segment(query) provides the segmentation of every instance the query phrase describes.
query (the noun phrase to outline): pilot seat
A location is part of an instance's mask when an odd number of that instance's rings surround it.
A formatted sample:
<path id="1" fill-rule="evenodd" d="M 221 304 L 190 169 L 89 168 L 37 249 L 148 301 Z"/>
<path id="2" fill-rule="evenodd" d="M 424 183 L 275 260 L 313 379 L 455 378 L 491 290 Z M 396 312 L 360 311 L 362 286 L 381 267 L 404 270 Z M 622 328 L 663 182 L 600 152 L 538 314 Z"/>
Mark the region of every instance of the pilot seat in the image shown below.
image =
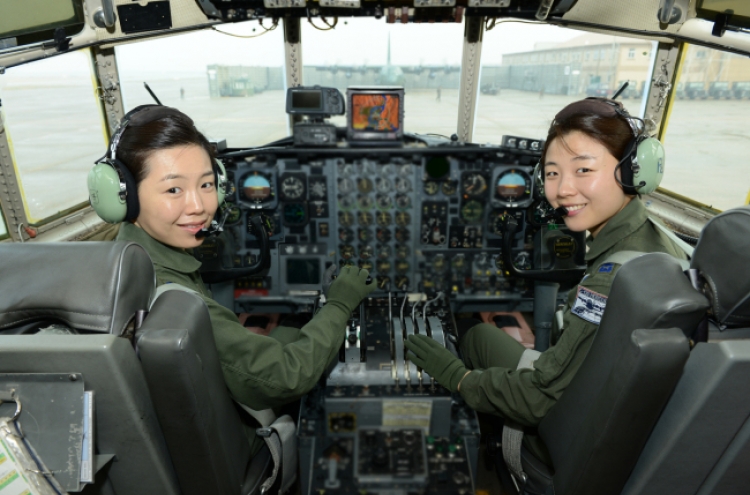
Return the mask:
<path id="1" fill-rule="evenodd" d="M 252 459 L 238 411 L 227 390 L 217 358 L 207 308 L 197 295 L 171 290 L 158 297 L 144 321 L 156 283 L 151 259 L 139 245 L 125 242 L 2 244 L 0 248 L 0 390 L 13 390 L 23 407 L 19 420 L 26 437 L 65 491 L 123 495 L 148 493 L 175 494 L 257 494 L 273 463 L 266 447 Z M 57 416 L 69 413 L 71 431 L 80 429 L 81 407 L 75 405 L 84 391 L 93 391 L 93 478 L 88 484 L 81 483 L 78 474 L 84 462 L 53 434 L 51 426 L 62 424 Z M 49 404 L 63 388 L 79 395 L 63 404 Z M 0 404 L 0 417 L 12 415 L 6 413 L 12 404 Z M 75 441 L 80 454 L 80 435 Z M 75 391 L 68 382 L 77 382 Z"/>
<path id="2" fill-rule="evenodd" d="M 706 224 L 691 260 L 691 273 L 685 272 L 678 261 L 662 253 L 643 254 L 624 264 L 617 273 L 602 321 L 586 360 L 564 394 L 537 428 L 549 451 L 555 469 L 550 469 L 523 449 L 520 453 L 522 472 L 516 475 L 522 485 L 520 492 L 528 494 L 578 494 L 745 493 L 747 484 L 746 467 L 750 458 L 750 396 L 745 392 L 750 374 L 750 341 L 744 339 L 750 323 L 750 279 L 747 275 L 750 256 L 743 242 L 750 237 L 750 206 L 721 213 Z M 697 331 L 709 320 L 717 330 L 707 342 L 696 340 Z M 720 328 L 721 340 L 712 338 Z"/>

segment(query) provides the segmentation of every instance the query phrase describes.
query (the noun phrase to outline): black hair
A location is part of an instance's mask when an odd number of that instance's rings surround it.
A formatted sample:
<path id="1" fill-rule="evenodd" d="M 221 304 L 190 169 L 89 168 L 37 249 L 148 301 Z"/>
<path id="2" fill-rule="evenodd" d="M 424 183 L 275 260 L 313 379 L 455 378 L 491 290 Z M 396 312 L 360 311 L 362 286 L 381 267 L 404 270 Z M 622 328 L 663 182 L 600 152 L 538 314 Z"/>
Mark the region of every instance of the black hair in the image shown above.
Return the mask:
<path id="1" fill-rule="evenodd" d="M 125 129 L 116 149 L 117 158 L 130 170 L 138 185 L 149 173 L 146 162 L 150 155 L 159 150 L 189 145 L 195 145 L 204 149 L 212 161 L 215 157 L 215 151 L 203 134 L 197 130 L 191 119 L 182 112 L 173 109 L 167 115 L 155 120 L 141 124 L 132 121 Z M 136 115 L 137 110 L 132 114 Z"/>
<path id="2" fill-rule="evenodd" d="M 592 113 L 579 112 L 566 115 L 560 119 L 555 118 L 550 127 L 542 153 L 541 160 L 542 166 L 545 162 L 546 154 L 550 145 L 555 138 L 560 138 L 563 145 L 568 148 L 563 138 L 572 132 L 579 131 L 602 144 L 617 160 L 621 160 L 629 150 L 631 144 L 635 138 L 633 128 L 623 116 L 615 114 L 611 116 Z"/>

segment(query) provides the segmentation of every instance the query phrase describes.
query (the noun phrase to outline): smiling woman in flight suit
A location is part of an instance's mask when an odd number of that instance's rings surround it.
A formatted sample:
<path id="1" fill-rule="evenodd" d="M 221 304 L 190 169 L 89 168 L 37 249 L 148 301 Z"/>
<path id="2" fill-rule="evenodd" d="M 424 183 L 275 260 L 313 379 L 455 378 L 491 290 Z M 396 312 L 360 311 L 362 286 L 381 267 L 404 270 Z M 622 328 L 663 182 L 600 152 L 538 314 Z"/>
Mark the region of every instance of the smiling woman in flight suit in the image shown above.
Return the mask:
<path id="1" fill-rule="evenodd" d="M 367 284 L 368 271 L 352 267 L 344 268 L 328 290 L 327 303 L 302 329 L 278 326 L 267 336 L 252 333 L 240 323 L 235 313 L 215 302 L 201 280 L 199 269 L 202 264 L 191 255 L 190 249 L 200 246 L 205 238 L 201 234 L 209 225 L 224 197 L 223 170 L 214 158 L 211 146 L 186 115 L 173 108 L 147 104 L 127 114 L 113 136 L 109 150 L 89 174 L 89 189 L 92 206 L 105 221 L 112 223 L 122 222 L 117 239 L 136 242 L 145 249 L 153 261 L 158 285 L 174 283 L 198 294 L 208 306 L 215 342 L 228 389 L 235 400 L 257 411 L 282 406 L 298 399 L 312 388 L 337 353 L 344 339 L 343 329 L 352 311 L 375 287 L 374 283 Z M 247 424 L 246 433 L 255 453 L 264 443 L 254 432 L 258 425 Z M 126 195 L 122 204 L 120 192 L 124 186 Z"/>
<path id="2" fill-rule="evenodd" d="M 588 98 L 569 105 L 559 112 L 551 124 L 541 158 L 537 180 L 543 183 L 545 197 L 554 208 L 565 207 L 565 225 L 574 232 L 588 231 L 585 275 L 579 285 L 569 293 L 560 328 L 554 329 L 551 348 L 539 355 L 532 351 L 524 356 L 525 347 L 494 326 L 474 320 L 459 321 L 460 350 L 464 358 L 463 362 L 432 340 L 419 335 L 410 336 L 406 344 L 411 360 L 453 392 L 458 391 L 470 406 L 478 411 L 498 415 L 528 427 L 536 427 L 563 393 L 582 363 L 592 342 L 605 308 L 612 282 L 621 264 L 608 261 L 613 254 L 624 251 L 663 252 L 681 259 L 685 258 L 683 251 L 648 219 L 646 209 L 638 194 L 655 191 L 663 172 L 663 150 L 659 141 L 644 135 L 641 120 L 630 117 L 619 102 L 595 98 Z M 548 461 L 546 450 L 536 435 L 526 433 L 524 444 L 537 458 Z M 517 369 L 523 357 L 530 361 L 531 368 Z"/>

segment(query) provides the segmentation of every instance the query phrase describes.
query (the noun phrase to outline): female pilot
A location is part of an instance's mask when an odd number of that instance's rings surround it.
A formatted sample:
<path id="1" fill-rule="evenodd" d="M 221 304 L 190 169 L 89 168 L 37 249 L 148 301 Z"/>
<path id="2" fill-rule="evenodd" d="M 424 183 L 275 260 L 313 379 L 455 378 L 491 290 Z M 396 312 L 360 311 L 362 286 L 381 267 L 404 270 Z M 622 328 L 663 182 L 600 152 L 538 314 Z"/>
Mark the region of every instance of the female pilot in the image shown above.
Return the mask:
<path id="1" fill-rule="evenodd" d="M 203 237 L 195 235 L 209 226 L 218 207 L 216 164 L 208 141 L 195 127 L 191 119 L 177 110 L 165 106 L 150 105 L 136 108 L 126 116 L 114 136 L 104 163 L 99 163 L 88 177 L 92 204 L 99 215 L 111 223 L 113 219 L 102 204 L 105 200 L 97 183 L 97 173 L 112 173 L 112 167 L 119 167 L 126 184 L 128 208 L 116 239 L 136 242 L 146 250 L 153 261 L 158 285 L 175 283 L 198 293 L 208 307 L 216 345 L 226 383 L 234 399 L 257 411 L 278 407 L 296 400 L 312 388 L 337 353 L 344 339 L 343 329 L 351 313 L 365 296 L 374 289 L 375 284 L 366 284 L 367 271 L 351 267 L 344 268 L 328 290 L 326 305 L 301 329 L 278 326 L 267 336 L 252 333 L 239 322 L 235 314 L 212 299 L 199 274 L 200 263 L 188 251 L 203 244 Z M 255 434 L 255 427 L 248 424 L 247 433 L 255 454 L 264 443 Z"/>
<path id="2" fill-rule="evenodd" d="M 585 275 L 576 289 L 570 291 L 563 315 L 563 326 L 553 334 L 553 345 L 533 362 L 533 368 L 516 370 L 526 347 L 495 327 L 472 320 L 462 328 L 459 320 L 460 347 L 464 362 L 430 339 L 418 335 L 410 337 L 406 345 L 411 352 L 409 357 L 452 392 L 458 391 L 472 408 L 478 411 L 498 415 L 526 426 L 536 427 L 563 393 L 585 358 L 599 324 L 613 280 L 620 265 L 606 260 L 619 251 L 663 252 L 684 260 L 683 251 L 649 221 L 645 207 L 637 195 L 643 184 L 636 169 L 637 186 L 633 186 L 633 155 L 643 136 L 640 122 L 628 115 L 618 101 L 589 98 L 569 105 L 556 115 L 551 125 L 540 161 L 546 198 L 554 208 L 565 207 L 565 225 L 574 232 L 588 231 Z M 549 463 L 546 450 L 537 437 L 527 433 L 524 444 L 536 457 Z M 651 164 L 659 169 L 656 180 L 649 185 L 652 191 L 657 186 L 663 167 L 663 160 Z M 587 311 L 575 310 L 587 306 Z M 647 145 L 661 146 L 656 142 Z"/>

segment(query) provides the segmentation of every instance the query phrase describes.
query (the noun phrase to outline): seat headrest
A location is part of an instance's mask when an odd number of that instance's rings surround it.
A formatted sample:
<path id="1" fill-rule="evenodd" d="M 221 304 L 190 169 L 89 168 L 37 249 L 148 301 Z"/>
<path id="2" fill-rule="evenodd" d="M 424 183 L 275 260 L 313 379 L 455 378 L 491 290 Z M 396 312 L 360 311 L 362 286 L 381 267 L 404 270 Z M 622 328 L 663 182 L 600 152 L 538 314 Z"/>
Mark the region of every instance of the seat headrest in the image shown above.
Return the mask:
<path id="1" fill-rule="evenodd" d="M 710 220 L 703 229 L 691 261 L 691 267 L 698 270 L 706 281 L 705 292 L 711 303 L 714 318 L 721 325 L 728 327 L 750 326 L 750 250 L 747 243 L 750 238 L 750 205 L 724 211 Z"/>
<path id="2" fill-rule="evenodd" d="M 155 276 L 152 262 L 143 248 L 133 242 L 6 243 L 0 245 L 0 330 L 36 321 L 58 320 L 75 329 L 120 335 L 138 310 L 147 310 L 155 284 Z"/>

